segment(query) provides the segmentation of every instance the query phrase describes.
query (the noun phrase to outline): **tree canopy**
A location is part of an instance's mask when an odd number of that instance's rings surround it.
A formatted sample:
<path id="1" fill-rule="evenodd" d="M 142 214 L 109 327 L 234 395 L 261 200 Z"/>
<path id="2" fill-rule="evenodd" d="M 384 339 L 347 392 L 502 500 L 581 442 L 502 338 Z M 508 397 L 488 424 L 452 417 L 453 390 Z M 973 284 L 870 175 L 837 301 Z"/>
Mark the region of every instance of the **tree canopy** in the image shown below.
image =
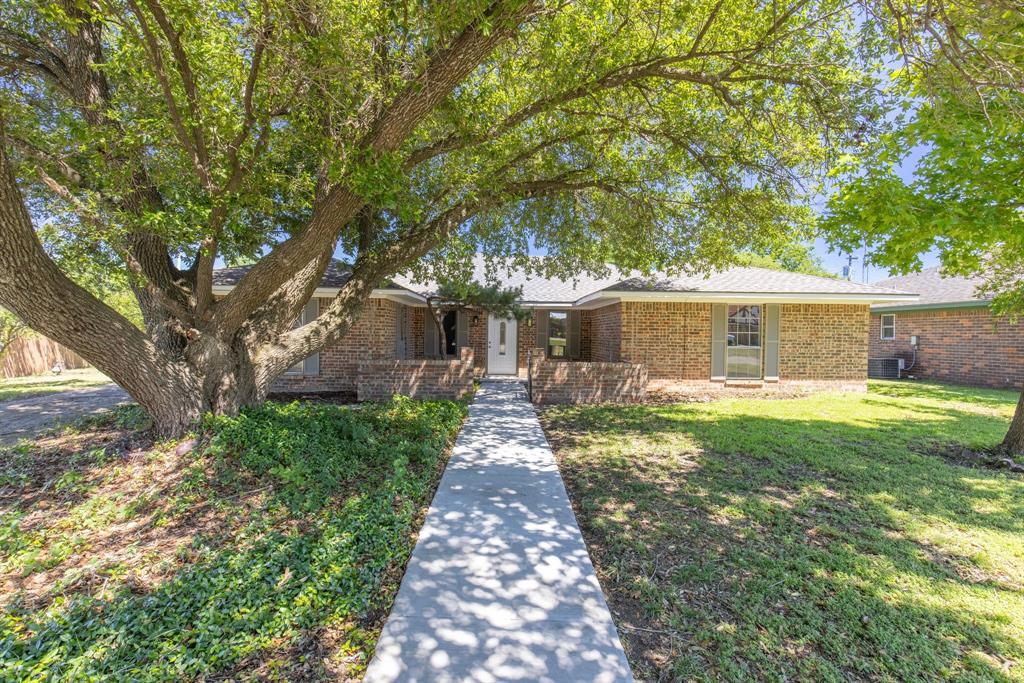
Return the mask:
<path id="1" fill-rule="evenodd" d="M 447 270 L 478 252 L 525 261 L 531 247 L 548 253 L 539 263 L 551 275 L 603 268 L 605 262 L 646 271 L 677 266 L 701 270 L 726 263 L 741 249 L 760 253 L 805 234 L 814 218 L 805 200 L 842 150 L 877 126 L 878 42 L 848 3 L 832 0 L 662 2 L 658 0 L 509 0 L 414 3 L 318 2 L 314 0 L 94 0 L 88 3 L 27 0 L 0 9 L 0 105 L 4 128 L 1 234 L 17 248 L 0 257 L 0 300 L 40 330 L 79 351 L 128 389 L 163 425 L 180 424 L 204 410 L 229 411 L 260 398 L 284 369 L 345 333 L 375 283 L 403 269 Z M 142 333 L 86 291 L 72 287 L 34 236 L 31 218 L 45 218 L 62 249 L 123 273 L 136 293 L 147 325 Z M 316 321 L 293 330 L 291 324 L 336 250 L 351 256 L 352 278 Z M 231 293 L 218 300 L 212 295 L 212 271 L 217 258 L 257 260 Z M 92 327 L 105 330 L 117 344 L 96 345 Z M 168 403 L 187 407 L 162 415 Z"/>
<path id="2" fill-rule="evenodd" d="M 1018 4 L 989 0 L 907 2 L 885 3 L 879 11 L 891 13 L 895 20 L 890 26 L 891 51 L 902 56 L 903 66 L 894 73 L 893 90 L 903 108 L 887 120 L 887 130 L 844 158 L 835 171 L 838 189 L 830 200 L 822 225 L 834 244 L 849 249 L 864 242 L 873 262 L 903 272 L 920 268 L 922 253 L 936 249 L 946 274 L 982 277 L 982 293 L 992 297 L 992 312 L 1014 321 L 1024 315 L 1024 196 L 1024 48 L 1024 12 Z M 1011 451 L 1024 454 L 1024 391 L 1003 445 Z"/>
<path id="3" fill-rule="evenodd" d="M 892 50 L 903 57 L 903 64 L 893 73 L 893 89 L 902 108 L 889 118 L 884 132 L 845 156 L 833 171 L 837 187 L 829 202 L 822 226 L 834 244 L 846 250 L 867 243 L 872 262 L 903 273 L 920 267 L 922 254 L 936 249 L 947 274 L 983 277 L 997 313 L 1024 314 L 1024 190 L 1024 50 L 1018 41 L 1024 33 L 1024 12 L 998 3 L 937 3 L 932 6 L 914 3 L 896 5 L 898 22 L 891 29 Z"/>

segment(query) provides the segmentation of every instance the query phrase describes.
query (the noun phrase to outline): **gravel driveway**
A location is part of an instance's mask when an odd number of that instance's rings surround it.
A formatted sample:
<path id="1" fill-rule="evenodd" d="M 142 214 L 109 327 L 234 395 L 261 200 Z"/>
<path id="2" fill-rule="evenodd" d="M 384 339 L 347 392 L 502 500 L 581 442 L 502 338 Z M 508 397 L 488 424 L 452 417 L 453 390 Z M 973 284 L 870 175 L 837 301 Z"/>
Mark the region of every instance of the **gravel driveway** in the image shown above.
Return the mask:
<path id="1" fill-rule="evenodd" d="M 58 423 L 69 422 L 82 416 L 95 414 L 119 404 L 132 401 L 127 393 L 114 383 L 101 387 L 68 391 L 30 398 L 0 402 L 0 445 L 12 445 L 22 438 L 30 436 Z"/>

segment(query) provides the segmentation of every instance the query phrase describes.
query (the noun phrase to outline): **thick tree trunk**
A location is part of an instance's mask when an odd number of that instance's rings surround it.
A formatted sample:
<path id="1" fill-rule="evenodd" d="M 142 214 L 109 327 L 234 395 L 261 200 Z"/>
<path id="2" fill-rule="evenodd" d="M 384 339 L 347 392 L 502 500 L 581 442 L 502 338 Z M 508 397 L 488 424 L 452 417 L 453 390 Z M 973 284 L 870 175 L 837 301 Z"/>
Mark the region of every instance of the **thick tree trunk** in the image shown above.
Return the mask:
<path id="1" fill-rule="evenodd" d="M 230 415 L 258 400 L 254 367 L 242 341 L 229 344 L 193 331 L 195 338 L 189 341 L 183 330 L 176 331 L 166 327 L 167 321 L 152 316 L 155 308 L 148 310 L 147 323 L 154 333 L 149 336 L 62 273 L 45 252 L 35 232 L 2 147 L 0 143 L 0 252 L 0 304 L 14 312 L 29 326 L 76 351 L 119 384 L 148 411 L 161 435 L 179 435 L 194 426 L 206 411 Z M 145 307 L 146 297 L 139 298 Z"/>
<path id="2" fill-rule="evenodd" d="M 1008 431 L 1002 443 L 1003 447 L 1012 453 L 1020 455 L 1024 455 L 1024 392 L 1022 392 L 1017 404 L 1015 412 Z"/>
<path id="3" fill-rule="evenodd" d="M 182 366 L 187 369 L 178 382 L 141 380 L 146 383 L 145 391 L 138 391 L 138 383 L 129 392 L 149 414 L 158 433 L 165 436 L 178 436 L 196 427 L 205 414 L 235 416 L 243 408 L 255 405 L 263 399 L 257 390 L 254 364 L 245 352 L 219 343 L 199 343 L 195 349 L 190 349 L 190 360 Z M 117 373 L 109 373 L 116 379 Z"/>
<path id="4" fill-rule="evenodd" d="M 137 278 L 136 293 L 145 316 L 146 333 L 68 278 L 47 255 L 35 233 L 6 155 L 0 118 L 0 303 L 23 318 L 32 327 L 73 349 L 119 384 L 149 412 L 161 434 L 178 435 L 195 425 L 205 412 L 230 415 L 263 399 L 276 377 L 293 364 L 345 334 L 382 277 L 423 254 L 456 224 L 454 210 L 367 257 L 361 248 L 354 274 L 319 320 L 298 331 L 288 331 L 288 324 L 318 284 L 344 226 L 363 208 L 366 200 L 338 182 L 315 202 L 311 223 L 278 246 L 252 268 L 218 306 L 213 304 L 210 276 L 216 249 L 214 245 L 186 272 L 174 267 L 163 239 L 146 232 L 131 233 L 125 261 Z M 417 125 L 501 43 L 515 35 L 518 25 L 542 6 L 534 0 L 495 3 L 446 47 L 436 51 L 420 74 L 403 88 L 368 126 L 357 148 L 371 156 L 397 151 Z M 120 133 L 116 118 L 107 117 L 109 86 L 99 65 L 105 62 L 101 47 L 102 25 L 67 3 L 77 29 L 68 33 L 67 60 L 53 80 L 78 106 L 86 123 L 115 137 Z M 162 197 L 148 175 L 143 159 L 129 155 L 132 179 L 119 201 L 121 211 L 136 218 L 162 206 Z M 122 160 L 115 147 L 107 161 L 120 168 Z M 459 212 L 462 221 L 469 218 L 464 205 Z"/>

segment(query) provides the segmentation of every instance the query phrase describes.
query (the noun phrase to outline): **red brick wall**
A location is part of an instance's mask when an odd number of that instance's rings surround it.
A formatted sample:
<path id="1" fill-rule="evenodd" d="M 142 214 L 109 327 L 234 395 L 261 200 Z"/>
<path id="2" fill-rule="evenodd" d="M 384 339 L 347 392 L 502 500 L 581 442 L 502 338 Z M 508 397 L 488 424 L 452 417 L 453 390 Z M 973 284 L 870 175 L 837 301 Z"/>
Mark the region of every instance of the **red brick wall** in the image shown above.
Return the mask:
<path id="1" fill-rule="evenodd" d="M 422 359 L 425 355 L 425 346 L 424 329 L 426 309 L 422 307 L 410 307 L 411 332 L 412 336 L 411 357 L 415 359 Z"/>
<path id="2" fill-rule="evenodd" d="M 622 304 L 616 303 L 587 312 L 590 323 L 590 334 L 592 338 L 588 345 L 590 349 L 589 358 L 596 362 L 616 362 L 620 361 L 622 338 Z"/>
<path id="3" fill-rule="evenodd" d="M 909 363 L 914 355 L 909 341 L 911 335 L 919 335 L 919 346 L 916 365 L 908 372 L 916 377 L 963 384 L 997 388 L 1024 389 L 1024 323 L 1012 324 L 1003 319 L 994 318 L 986 307 L 904 312 L 896 312 L 896 340 L 890 341 L 880 340 L 880 314 L 872 314 L 868 333 L 869 354 L 872 358 L 903 357 Z"/>
<path id="4" fill-rule="evenodd" d="M 619 360 L 648 365 L 649 391 L 688 392 L 709 392 L 725 388 L 721 382 L 710 382 L 711 304 L 695 302 L 624 302 L 620 304 L 621 332 Z M 867 349 L 864 337 L 868 321 L 867 305 L 787 304 L 780 307 L 780 384 L 766 383 L 768 390 L 781 385 L 819 389 L 863 390 L 866 386 Z M 602 347 L 601 327 L 595 317 L 593 349 Z"/>
<path id="5" fill-rule="evenodd" d="M 487 354 L 487 333 L 488 317 L 486 313 L 477 311 L 469 311 L 467 323 L 468 338 L 470 346 L 474 353 L 474 370 L 477 376 L 481 376 L 486 372 Z"/>
<path id="6" fill-rule="evenodd" d="M 581 319 L 581 358 L 588 361 L 642 363 L 647 367 L 650 389 L 707 390 L 716 386 L 710 383 L 710 304 L 687 302 L 625 302 L 583 312 Z M 848 388 L 863 382 L 866 376 L 868 311 L 866 306 L 820 305 L 783 305 L 780 332 L 780 380 L 785 383 L 818 384 Z M 371 299 L 345 338 L 321 352 L 319 376 L 284 376 L 275 383 L 274 391 L 312 392 L 317 391 L 355 392 L 357 368 L 362 361 L 395 359 L 397 304 L 385 299 Z M 469 312 L 469 337 L 477 376 L 485 372 L 487 353 L 487 314 Z M 527 354 L 536 342 L 535 315 L 518 324 L 517 354 L 520 376 L 526 377 Z M 417 307 L 411 309 L 413 358 L 423 359 L 425 308 Z M 995 369 L 994 351 L 974 363 L 990 362 Z M 1018 366 L 1023 364 L 1019 355 L 1012 358 L 1004 348 L 1001 352 Z M 898 334 L 911 334 L 898 324 Z M 941 335 L 928 333 L 934 339 Z"/>
<path id="7" fill-rule="evenodd" d="M 530 351 L 536 344 L 536 309 L 526 320 L 517 322 L 517 360 L 518 376 L 525 378 L 527 374 L 527 357 Z"/>
<path id="8" fill-rule="evenodd" d="M 869 309 L 866 305 L 804 304 L 786 304 L 781 306 L 780 317 L 779 359 L 780 381 L 801 382 L 806 381 L 823 382 L 866 382 L 868 352 L 866 338 L 869 321 Z"/>
<path id="9" fill-rule="evenodd" d="M 396 350 L 396 311 L 398 304 L 389 300 L 373 298 L 369 300 L 355 323 L 343 338 L 320 352 L 320 369 L 318 375 L 284 375 L 275 382 L 272 390 L 278 392 L 322 392 L 327 391 L 356 392 L 356 372 L 358 363 L 365 360 L 394 359 Z M 320 305 L 323 309 L 330 300 L 321 298 Z"/>
<path id="10" fill-rule="evenodd" d="M 589 310 L 582 310 L 580 316 L 580 332 L 581 336 L 580 343 L 580 360 L 589 361 L 593 361 L 593 350 L 592 346 L 593 340 L 593 312 Z"/>
<path id="11" fill-rule="evenodd" d="M 357 396 L 358 401 L 375 400 L 385 400 L 397 394 L 419 399 L 454 399 L 461 398 L 471 393 L 474 379 L 474 356 L 472 348 L 462 348 L 460 360 L 384 360 L 359 362 L 356 378 Z"/>
<path id="12" fill-rule="evenodd" d="M 711 304 L 688 302 L 623 302 L 620 360 L 647 364 L 651 380 L 708 380 L 710 376 L 711 322 Z"/>
<path id="13" fill-rule="evenodd" d="M 628 403 L 642 401 L 646 396 L 648 373 L 646 366 L 640 364 L 611 362 L 553 361 L 544 359 L 545 349 L 536 347 L 532 350 L 529 376 L 531 400 L 537 404 L 595 403 L 602 402 Z"/>

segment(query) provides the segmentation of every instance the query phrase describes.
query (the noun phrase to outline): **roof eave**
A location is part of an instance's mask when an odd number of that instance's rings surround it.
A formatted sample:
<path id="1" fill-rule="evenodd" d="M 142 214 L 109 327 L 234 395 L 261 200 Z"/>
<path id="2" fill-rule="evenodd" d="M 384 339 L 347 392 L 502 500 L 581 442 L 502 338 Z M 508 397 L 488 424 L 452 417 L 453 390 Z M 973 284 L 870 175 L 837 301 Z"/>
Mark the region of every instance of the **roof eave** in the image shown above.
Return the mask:
<path id="1" fill-rule="evenodd" d="M 890 304 L 874 305 L 870 308 L 872 313 L 909 312 L 916 311 L 945 310 L 953 309 L 986 308 L 991 304 L 991 300 L 983 299 L 973 299 L 975 300 L 948 302 L 914 303 L 902 304 Z"/>
<path id="2" fill-rule="evenodd" d="M 823 292 L 716 292 L 699 291 L 679 292 L 644 292 L 617 290 L 603 290 L 585 296 L 577 300 L 574 305 L 581 308 L 594 308 L 619 301 L 652 302 L 661 301 L 751 303 L 797 303 L 868 304 L 884 302 L 910 302 L 918 300 L 918 295 L 901 293 L 845 293 Z"/>
<path id="3" fill-rule="evenodd" d="M 388 299 L 411 305 L 425 305 L 426 299 L 418 293 L 404 288 L 374 288 L 370 294 L 370 298 L 379 298 Z M 311 297 L 326 298 L 331 298 L 339 294 L 340 288 L 334 287 L 317 287 Z M 214 295 L 226 295 L 234 289 L 235 285 L 213 285 L 212 290 Z"/>

